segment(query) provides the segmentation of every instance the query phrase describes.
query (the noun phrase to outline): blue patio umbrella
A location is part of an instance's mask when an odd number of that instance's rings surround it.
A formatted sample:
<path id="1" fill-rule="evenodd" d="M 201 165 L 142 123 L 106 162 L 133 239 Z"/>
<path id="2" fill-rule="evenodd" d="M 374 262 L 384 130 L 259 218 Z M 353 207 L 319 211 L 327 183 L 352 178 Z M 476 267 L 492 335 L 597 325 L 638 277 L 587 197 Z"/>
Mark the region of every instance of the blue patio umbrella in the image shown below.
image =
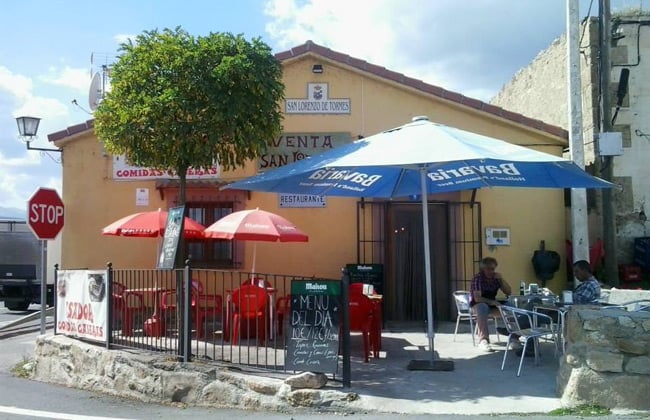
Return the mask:
<path id="1" fill-rule="evenodd" d="M 612 188 L 614 184 L 590 175 L 570 160 L 509 143 L 498 139 L 431 122 L 425 117 L 415 117 L 411 123 L 376 134 L 261 174 L 232 183 L 222 188 L 270 192 L 308 194 L 330 196 L 387 198 L 421 195 L 424 233 L 429 231 L 427 197 L 432 194 L 489 187 L 561 188 Z M 429 236 L 424 234 L 424 247 L 427 302 L 427 325 L 431 356 L 430 365 L 435 363 L 430 251 Z"/>

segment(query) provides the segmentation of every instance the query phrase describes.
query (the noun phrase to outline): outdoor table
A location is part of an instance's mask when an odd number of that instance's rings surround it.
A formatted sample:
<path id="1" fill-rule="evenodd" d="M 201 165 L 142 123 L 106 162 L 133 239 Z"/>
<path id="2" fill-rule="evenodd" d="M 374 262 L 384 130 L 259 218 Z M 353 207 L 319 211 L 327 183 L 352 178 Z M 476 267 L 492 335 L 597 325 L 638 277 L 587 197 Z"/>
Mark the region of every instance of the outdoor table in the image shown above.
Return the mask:
<path id="1" fill-rule="evenodd" d="M 143 328 L 146 335 L 154 337 L 159 337 L 164 335 L 165 327 L 165 323 L 158 313 L 158 303 L 162 294 L 171 289 L 167 289 L 162 287 L 146 287 L 142 288 L 126 289 L 124 293 L 127 294 L 137 294 L 142 296 L 143 305 L 146 307 L 150 307 L 151 300 L 153 300 L 153 312 L 149 318 L 145 320 Z"/>
<path id="2" fill-rule="evenodd" d="M 127 293 L 138 294 L 142 296 L 144 304 L 147 308 L 153 306 L 153 310 L 152 317 L 158 316 L 158 303 L 163 292 L 171 290 L 166 288 L 160 287 L 146 287 L 144 288 L 140 288 L 126 289 L 125 292 Z M 151 305 L 152 299 L 153 301 L 153 305 Z"/>
<path id="3" fill-rule="evenodd" d="M 554 305 L 556 301 L 556 296 L 547 296 L 540 294 L 529 294 L 527 295 L 513 295 L 509 296 L 505 304 L 513 307 L 525 309 L 532 309 L 531 305 L 532 306 L 537 305 Z"/>

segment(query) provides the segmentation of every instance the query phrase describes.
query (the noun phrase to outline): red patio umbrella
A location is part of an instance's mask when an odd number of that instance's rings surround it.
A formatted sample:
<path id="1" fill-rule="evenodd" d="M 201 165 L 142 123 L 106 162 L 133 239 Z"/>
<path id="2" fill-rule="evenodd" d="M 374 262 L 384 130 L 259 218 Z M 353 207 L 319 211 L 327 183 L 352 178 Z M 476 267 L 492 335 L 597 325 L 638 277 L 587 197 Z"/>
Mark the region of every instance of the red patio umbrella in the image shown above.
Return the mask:
<path id="1" fill-rule="evenodd" d="M 285 218 L 276 214 L 266 211 L 258 209 L 253 209 L 234 212 L 220 219 L 205 229 L 203 233 L 205 238 L 245 240 L 273 242 L 308 242 L 308 235 L 303 232 L 292 223 Z M 252 272 L 255 273 L 256 244 L 254 244 L 253 263 Z"/>
<path id="2" fill-rule="evenodd" d="M 168 211 L 159 210 L 153 211 L 135 213 L 124 217 L 110 224 L 102 229 L 102 234 L 116 236 L 142 238 L 163 238 L 168 215 Z M 183 230 L 185 238 L 203 238 L 203 232 L 206 228 L 199 223 L 185 216 Z M 149 328 L 149 335 L 159 336 L 160 328 L 164 328 L 160 318 L 157 312 L 158 306 L 158 299 L 154 298 L 154 311 L 151 317 L 145 323 L 145 329 Z M 160 255 L 160 242 L 159 240 L 156 256 Z M 157 277 L 153 288 L 158 290 Z"/>
<path id="3" fill-rule="evenodd" d="M 141 212 L 132 214 L 124 217 L 110 224 L 102 229 L 102 235 L 108 235 L 130 237 L 163 237 L 166 223 L 168 215 L 167 211 L 158 209 L 157 211 Z M 205 227 L 192 219 L 185 217 L 184 222 L 184 238 L 202 238 Z"/>

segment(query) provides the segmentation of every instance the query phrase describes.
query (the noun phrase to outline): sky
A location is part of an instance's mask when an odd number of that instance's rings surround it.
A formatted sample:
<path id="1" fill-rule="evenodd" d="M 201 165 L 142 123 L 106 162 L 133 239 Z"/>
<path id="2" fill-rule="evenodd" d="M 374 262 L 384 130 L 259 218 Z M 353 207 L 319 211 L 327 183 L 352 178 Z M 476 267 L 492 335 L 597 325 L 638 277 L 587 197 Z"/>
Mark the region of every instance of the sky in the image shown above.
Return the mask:
<path id="1" fill-rule="evenodd" d="M 88 101 L 92 74 L 117 60 L 120 42 L 148 30 L 181 27 L 196 37 L 218 31 L 242 34 L 248 39 L 260 37 L 276 54 L 309 41 L 480 100 L 487 101 L 522 68 L 528 64 L 566 30 L 566 0 L 196 0 L 113 0 L 109 2 L 70 0 L 22 0 L 2 3 L 0 25 L 0 215 L 24 210 L 31 195 L 40 187 L 54 188 L 62 193 L 60 153 L 28 151 L 19 138 L 15 118 L 24 115 L 41 118 L 38 137 L 31 146 L 51 148 L 47 135 L 93 118 Z M 579 0 L 580 17 L 597 13 L 598 0 Z M 612 8 L 644 7 L 643 0 L 611 0 Z"/>

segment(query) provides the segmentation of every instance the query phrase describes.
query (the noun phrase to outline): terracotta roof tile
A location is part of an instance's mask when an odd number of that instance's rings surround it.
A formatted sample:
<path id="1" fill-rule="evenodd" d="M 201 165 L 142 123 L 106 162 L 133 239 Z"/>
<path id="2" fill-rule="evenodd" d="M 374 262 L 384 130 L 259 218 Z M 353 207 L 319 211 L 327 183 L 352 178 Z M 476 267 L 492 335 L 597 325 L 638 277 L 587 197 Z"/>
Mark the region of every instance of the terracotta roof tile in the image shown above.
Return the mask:
<path id="1" fill-rule="evenodd" d="M 70 126 L 63 130 L 49 134 L 48 135 L 48 141 L 52 142 L 56 141 L 61 140 L 74 135 L 94 128 L 94 120 L 90 119 L 83 123 L 78 124 Z"/>
<path id="2" fill-rule="evenodd" d="M 393 81 L 440 98 L 479 110 L 536 129 L 543 131 L 568 140 L 568 132 L 560 127 L 554 126 L 518 113 L 507 110 L 476 99 L 465 96 L 459 93 L 447 90 L 438 86 L 428 84 L 420 80 L 412 78 L 365 61 L 330 49 L 316 44 L 309 40 L 304 44 L 295 47 L 288 51 L 280 52 L 274 55 L 280 62 L 310 53 L 316 54 L 328 59 L 372 74 L 378 77 Z"/>

